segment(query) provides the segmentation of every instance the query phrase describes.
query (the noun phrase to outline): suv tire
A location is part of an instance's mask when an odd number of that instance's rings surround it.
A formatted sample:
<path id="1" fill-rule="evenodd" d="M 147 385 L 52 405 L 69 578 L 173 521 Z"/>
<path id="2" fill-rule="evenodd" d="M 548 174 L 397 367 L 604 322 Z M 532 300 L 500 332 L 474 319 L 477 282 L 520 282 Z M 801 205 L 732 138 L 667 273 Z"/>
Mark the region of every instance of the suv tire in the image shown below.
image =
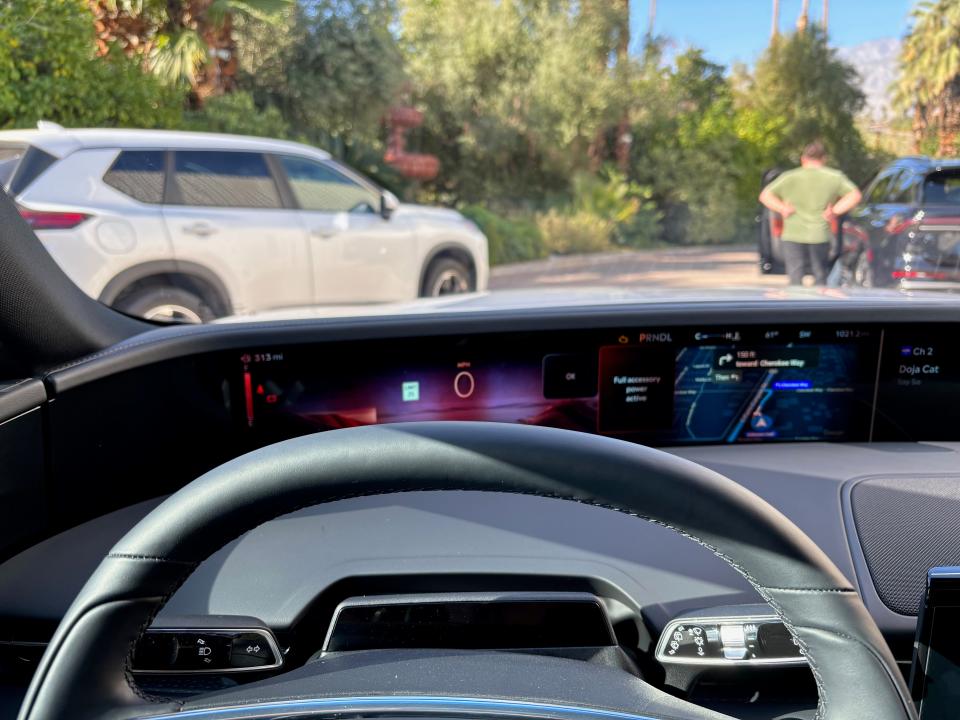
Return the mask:
<path id="1" fill-rule="evenodd" d="M 445 257 L 433 261 L 428 268 L 422 291 L 422 297 L 433 297 L 470 292 L 474 289 L 470 271 L 464 264 L 454 259 Z"/>
<path id="2" fill-rule="evenodd" d="M 132 291 L 128 294 L 124 293 L 114 304 L 115 308 L 125 313 L 150 320 L 196 323 L 209 322 L 217 317 L 212 308 L 199 295 L 184 289 L 175 287 L 153 286 Z"/>

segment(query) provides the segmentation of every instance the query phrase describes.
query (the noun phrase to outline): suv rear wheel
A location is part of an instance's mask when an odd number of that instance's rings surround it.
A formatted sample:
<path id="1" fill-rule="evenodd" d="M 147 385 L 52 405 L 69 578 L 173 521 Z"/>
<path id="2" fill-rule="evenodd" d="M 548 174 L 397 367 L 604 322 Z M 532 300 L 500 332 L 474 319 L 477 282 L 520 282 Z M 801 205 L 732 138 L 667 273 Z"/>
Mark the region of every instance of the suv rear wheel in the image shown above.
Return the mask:
<path id="1" fill-rule="evenodd" d="M 135 290 L 119 298 L 113 305 L 120 311 L 150 320 L 196 323 L 209 322 L 217 317 L 210 306 L 198 295 L 182 288 L 154 286 Z"/>
<path id="2" fill-rule="evenodd" d="M 473 290 L 470 270 L 462 263 L 446 256 L 432 262 L 427 272 L 422 294 L 426 297 L 436 297 L 469 292 Z"/>

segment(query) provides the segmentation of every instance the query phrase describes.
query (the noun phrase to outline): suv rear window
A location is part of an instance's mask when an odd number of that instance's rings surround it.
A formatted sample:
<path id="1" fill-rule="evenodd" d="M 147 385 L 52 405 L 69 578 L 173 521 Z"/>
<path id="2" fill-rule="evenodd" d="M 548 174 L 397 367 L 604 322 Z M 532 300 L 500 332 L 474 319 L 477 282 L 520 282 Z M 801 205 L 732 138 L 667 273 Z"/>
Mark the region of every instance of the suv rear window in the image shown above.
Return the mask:
<path id="1" fill-rule="evenodd" d="M 144 203 L 158 204 L 163 201 L 165 170 L 165 151 L 122 151 L 103 177 L 105 183 L 126 195 Z"/>
<path id="2" fill-rule="evenodd" d="M 0 186 L 7 190 L 8 194 L 13 197 L 21 193 L 44 171 L 56 161 L 55 157 L 32 146 L 26 145 L 0 145 Z"/>
<path id="3" fill-rule="evenodd" d="M 281 208 L 282 204 L 276 183 L 270 172 L 264 156 L 258 153 L 211 151 L 177 151 L 175 158 L 174 187 L 174 198 L 170 201 L 176 204 L 199 206 L 261 208 Z"/>
<path id="4" fill-rule="evenodd" d="M 960 205 L 960 169 L 946 170 L 933 173 L 927 176 L 924 182 L 923 202 L 927 204 L 939 204 Z"/>

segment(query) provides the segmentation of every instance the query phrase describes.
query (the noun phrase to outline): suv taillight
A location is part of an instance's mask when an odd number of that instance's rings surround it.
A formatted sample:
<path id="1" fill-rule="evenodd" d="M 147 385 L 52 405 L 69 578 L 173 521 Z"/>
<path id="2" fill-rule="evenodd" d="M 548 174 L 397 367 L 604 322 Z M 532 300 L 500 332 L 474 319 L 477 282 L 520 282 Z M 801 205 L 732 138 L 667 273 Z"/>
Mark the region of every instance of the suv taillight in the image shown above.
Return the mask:
<path id="1" fill-rule="evenodd" d="M 18 207 L 19 213 L 34 230 L 58 230 L 75 228 L 88 219 L 90 215 L 77 212 L 63 212 L 30 210 L 22 207 Z"/>

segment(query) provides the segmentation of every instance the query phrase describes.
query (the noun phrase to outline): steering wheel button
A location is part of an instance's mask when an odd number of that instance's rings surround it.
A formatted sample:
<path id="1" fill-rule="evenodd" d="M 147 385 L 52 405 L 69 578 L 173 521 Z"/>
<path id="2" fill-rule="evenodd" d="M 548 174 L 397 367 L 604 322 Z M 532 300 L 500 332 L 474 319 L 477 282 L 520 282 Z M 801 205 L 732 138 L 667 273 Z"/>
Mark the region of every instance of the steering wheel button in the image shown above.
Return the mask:
<path id="1" fill-rule="evenodd" d="M 174 668 L 178 670 L 211 670 L 226 667 L 229 650 L 229 639 L 215 634 L 184 633 L 176 635 L 179 647 Z"/>
<path id="2" fill-rule="evenodd" d="M 264 636 L 256 633 L 246 633 L 233 638 L 231 646 L 230 663 L 231 667 L 256 667 L 276 664 L 277 660 L 271 647 Z"/>
<path id="3" fill-rule="evenodd" d="M 726 648 L 737 648 L 744 649 L 746 644 L 744 628 L 742 624 L 725 624 L 720 626 L 720 637 L 726 654 Z"/>
<path id="4" fill-rule="evenodd" d="M 725 660 L 741 660 L 745 658 L 747 651 L 746 647 L 724 647 L 723 654 Z"/>

